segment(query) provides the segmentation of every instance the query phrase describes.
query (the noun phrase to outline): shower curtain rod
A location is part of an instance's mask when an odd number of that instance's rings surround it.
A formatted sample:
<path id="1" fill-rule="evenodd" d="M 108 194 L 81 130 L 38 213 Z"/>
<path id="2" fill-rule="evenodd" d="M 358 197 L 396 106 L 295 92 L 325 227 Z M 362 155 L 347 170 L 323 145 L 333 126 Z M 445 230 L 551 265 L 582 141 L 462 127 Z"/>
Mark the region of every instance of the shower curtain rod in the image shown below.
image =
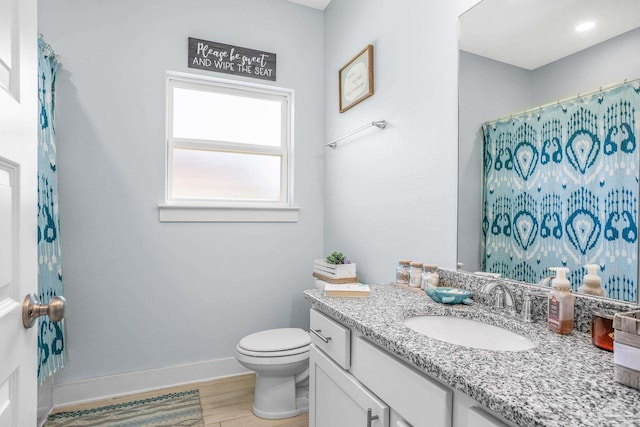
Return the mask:
<path id="1" fill-rule="evenodd" d="M 488 125 L 504 120 L 524 115 L 528 113 L 536 111 L 546 107 L 559 104 L 584 97 L 586 97 L 603 91 L 612 89 L 621 86 L 628 84 L 632 84 L 636 82 L 640 81 L 640 78 L 629 80 L 625 79 L 622 83 L 615 83 L 603 86 L 596 90 L 582 94 L 578 93 L 578 94 L 566 98 L 551 102 L 529 109 L 524 110 L 520 112 L 489 121 L 484 122 L 483 125 Z"/>

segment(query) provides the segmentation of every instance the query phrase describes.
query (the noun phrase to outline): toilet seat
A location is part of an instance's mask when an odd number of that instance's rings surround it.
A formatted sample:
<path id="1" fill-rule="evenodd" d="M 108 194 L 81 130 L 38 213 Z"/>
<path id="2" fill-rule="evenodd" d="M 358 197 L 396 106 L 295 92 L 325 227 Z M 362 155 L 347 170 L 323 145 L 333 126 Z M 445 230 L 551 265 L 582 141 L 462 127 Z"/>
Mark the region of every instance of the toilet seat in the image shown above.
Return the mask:
<path id="1" fill-rule="evenodd" d="M 236 349 L 238 353 L 248 356 L 269 358 L 291 356 L 309 352 L 310 338 L 307 332 L 298 328 L 283 328 L 261 331 L 244 337 L 238 344 Z"/>

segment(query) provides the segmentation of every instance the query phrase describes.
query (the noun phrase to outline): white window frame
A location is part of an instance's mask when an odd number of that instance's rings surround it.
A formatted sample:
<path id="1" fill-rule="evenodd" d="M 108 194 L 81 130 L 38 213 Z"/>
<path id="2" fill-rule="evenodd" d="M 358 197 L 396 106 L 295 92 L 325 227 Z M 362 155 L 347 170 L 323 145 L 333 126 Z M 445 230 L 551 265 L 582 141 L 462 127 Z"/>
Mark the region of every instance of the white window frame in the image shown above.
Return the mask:
<path id="1" fill-rule="evenodd" d="M 293 205 L 293 107 L 294 91 L 290 89 L 198 75 L 168 71 L 166 75 L 165 154 L 165 203 L 159 206 L 160 222 L 297 222 L 299 208 Z M 282 103 L 282 145 L 273 147 L 240 143 L 180 138 L 173 137 L 173 88 L 184 88 L 232 94 L 250 94 L 253 98 L 276 99 Z M 279 201 L 177 199 L 173 197 L 173 151 L 178 148 L 210 149 L 214 151 L 281 156 L 281 192 Z"/>

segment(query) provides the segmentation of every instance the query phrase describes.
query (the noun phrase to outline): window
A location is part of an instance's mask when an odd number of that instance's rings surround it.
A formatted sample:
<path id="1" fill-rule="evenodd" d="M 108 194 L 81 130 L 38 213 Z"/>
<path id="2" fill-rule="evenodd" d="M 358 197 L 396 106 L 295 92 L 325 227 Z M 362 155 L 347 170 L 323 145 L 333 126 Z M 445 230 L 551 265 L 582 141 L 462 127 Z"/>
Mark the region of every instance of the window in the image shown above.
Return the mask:
<path id="1" fill-rule="evenodd" d="M 166 113 L 167 148 L 166 169 L 166 202 L 160 209 L 160 221 L 215 221 L 288 222 L 297 221 L 297 210 L 292 203 L 292 175 L 293 167 L 292 144 L 292 91 L 273 87 L 178 73 L 168 73 L 166 89 L 167 106 Z"/>

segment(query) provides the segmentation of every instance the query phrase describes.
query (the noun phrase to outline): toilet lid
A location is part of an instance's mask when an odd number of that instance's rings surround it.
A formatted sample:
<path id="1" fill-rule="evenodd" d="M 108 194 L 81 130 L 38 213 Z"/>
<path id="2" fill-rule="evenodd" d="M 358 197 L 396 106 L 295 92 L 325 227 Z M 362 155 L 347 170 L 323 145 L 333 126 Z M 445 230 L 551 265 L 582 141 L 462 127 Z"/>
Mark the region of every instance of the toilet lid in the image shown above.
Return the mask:
<path id="1" fill-rule="evenodd" d="M 279 352 L 307 346 L 310 344 L 310 338 L 307 332 L 298 328 L 281 328 L 262 331 L 251 334 L 241 339 L 238 345 L 242 349 L 254 352 Z"/>

